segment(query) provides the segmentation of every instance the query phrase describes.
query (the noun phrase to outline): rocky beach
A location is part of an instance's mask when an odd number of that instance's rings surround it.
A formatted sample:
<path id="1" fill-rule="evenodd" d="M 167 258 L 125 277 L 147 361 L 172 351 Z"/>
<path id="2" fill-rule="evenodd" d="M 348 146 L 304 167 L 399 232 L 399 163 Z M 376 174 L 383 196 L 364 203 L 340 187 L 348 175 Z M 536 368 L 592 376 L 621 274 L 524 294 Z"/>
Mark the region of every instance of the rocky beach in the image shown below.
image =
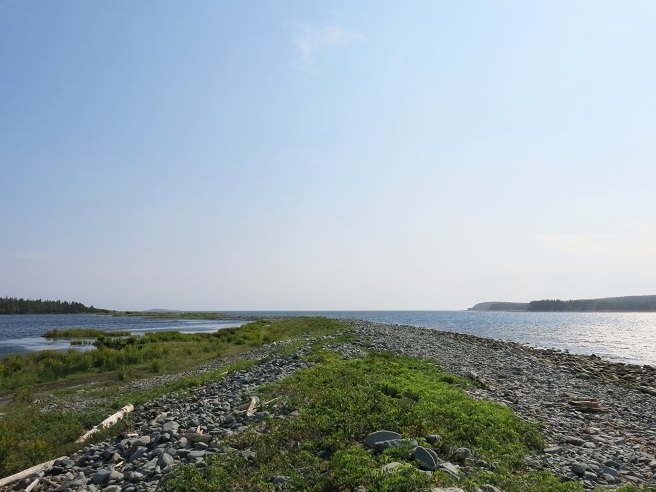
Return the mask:
<path id="1" fill-rule="evenodd" d="M 656 484 L 656 369 L 649 366 L 635 366 L 613 363 L 594 356 L 579 356 L 553 350 L 536 349 L 516 343 L 414 327 L 349 320 L 351 340 L 335 348 L 345 358 L 356 358 L 371 350 L 392 352 L 437 360 L 445 370 L 478 381 L 478 388 L 468 391 L 474 398 L 494 401 L 509 407 L 524 420 L 540 423 L 546 444 L 545 451 L 526 458 L 527 467 L 535 470 L 548 469 L 564 480 L 578 481 L 586 488 L 614 489 L 627 484 L 645 485 Z M 302 357 L 314 338 L 302 338 L 300 347 L 288 353 L 281 351 L 290 341 L 265 346 L 239 357 L 260 361 L 252 367 L 228 373 L 220 381 L 207 384 L 187 393 L 171 394 L 136 407 L 128 419 L 128 430 L 118 437 L 85 447 L 76 454 L 58 459 L 37 473 L 6 485 L 2 490 L 123 491 L 127 492 L 152 491 L 175 475 L 175 467 L 183 462 L 203 468 L 209 456 L 238 454 L 247 457 L 251 450 L 231 448 L 222 443 L 222 438 L 251 429 L 263 431 L 265 419 L 294 419 L 294 413 L 276 401 L 259 401 L 255 394 L 258 387 L 281 379 L 312 364 Z M 464 473 L 474 464 L 467 451 L 434 456 L 435 465 L 454 474 Z M 47 402 L 46 406 L 56 406 L 74 411 L 85 403 L 83 395 L 75 395 L 66 400 Z M 167 376 L 132 382 L 145 389 L 176 377 Z M 218 360 L 199 371 L 214 369 L 228 361 Z M 284 487 L 285 477 L 272 477 L 272 482 Z"/>

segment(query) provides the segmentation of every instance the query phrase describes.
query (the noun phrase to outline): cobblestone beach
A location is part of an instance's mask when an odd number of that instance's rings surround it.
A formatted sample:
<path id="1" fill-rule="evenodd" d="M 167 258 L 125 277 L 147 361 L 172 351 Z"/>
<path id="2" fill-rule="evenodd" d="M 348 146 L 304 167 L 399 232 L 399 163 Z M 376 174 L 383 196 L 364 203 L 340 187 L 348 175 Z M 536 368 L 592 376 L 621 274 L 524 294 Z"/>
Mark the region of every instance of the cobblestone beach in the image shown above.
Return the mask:
<path id="1" fill-rule="evenodd" d="M 579 356 L 553 350 L 534 349 L 520 344 L 422 328 L 348 320 L 357 339 L 337 348 L 345 358 L 359 357 L 367 350 L 380 350 L 436 359 L 447 371 L 477 380 L 481 387 L 469 392 L 475 398 L 495 401 L 511 407 L 521 418 L 542 424 L 547 447 L 543 452 L 527 458 L 528 466 L 535 469 L 548 469 L 564 479 L 580 481 L 586 488 L 597 487 L 611 489 L 630 483 L 641 485 L 656 483 L 656 370 L 648 366 L 632 366 L 612 363 L 593 356 Z M 176 465 L 187 462 L 203 468 L 207 456 L 241 451 L 225 448 L 220 438 L 254 427 L 262 429 L 262 420 L 269 418 L 294 418 L 293 414 L 282 413 L 252 397 L 257 387 L 280 379 L 311 364 L 301 359 L 306 347 L 286 356 L 270 356 L 284 344 L 263 347 L 244 356 L 261 362 L 252 368 L 226 374 L 223 380 L 202 386 L 187 394 L 167 395 L 137 407 L 130 417 L 132 433 L 89 446 L 71 456 L 58 459 L 39 473 L 7 485 L 3 490 L 39 490 L 134 492 L 153 491 L 173 474 Z M 83 398 L 49 403 L 72 411 L 82 405 Z M 132 382 L 144 389 L 170 380 L 176 376 Z M 199 370 L 216 369 L 220 361 Z"/>

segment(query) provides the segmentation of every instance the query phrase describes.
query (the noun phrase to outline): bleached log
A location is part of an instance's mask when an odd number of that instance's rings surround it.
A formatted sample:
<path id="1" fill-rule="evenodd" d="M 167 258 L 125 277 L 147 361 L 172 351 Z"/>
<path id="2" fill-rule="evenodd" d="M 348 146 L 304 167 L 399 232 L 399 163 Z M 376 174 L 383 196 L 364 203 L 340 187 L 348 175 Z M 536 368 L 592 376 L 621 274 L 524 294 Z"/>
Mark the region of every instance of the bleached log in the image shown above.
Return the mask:
<path id="1" fill-rule="evenodd" d="M 278 396 L 262 404 L 263 407 L 269 404 L 282 398 L 284 396 Z"/>
<path id="2" fill-rule="evenodd" d="M 246 412 L 246 416 L 250 416 L 254 415 L 256 407 L 259 402 L 259 398 L 255 396 L 254 396 L 252 397 L 251 398 L 251 402 Z"/>
<path id="3" fill-rule="evenodd" d="M 93 428 L 76 440 L 76 443 L 81 443 L 87 440 L 91 436 L 101 430 L 117 423 L 122 420 L 125 416 L 134 410 L 133 404 L 128 404 L 120 410 L 114 414 L 110 416 L 98 425 Z"/>
<path id="4" fill-rule="evenodd" d="M 38 483 L 39 483 L 40 479 L 38 478 L 37 477 L 25 490 L 25 492 L 31 492 Z"/>
<path id="5" fill-rule="evenodd" d="M 4 486 L 11 483 L 22 479 L 38 473 L 45 469 L 49 468 L 59 459 L 63 459 L 64 457 L 59 458 L 37 465 L 0 480 L 0 487 Z"/>

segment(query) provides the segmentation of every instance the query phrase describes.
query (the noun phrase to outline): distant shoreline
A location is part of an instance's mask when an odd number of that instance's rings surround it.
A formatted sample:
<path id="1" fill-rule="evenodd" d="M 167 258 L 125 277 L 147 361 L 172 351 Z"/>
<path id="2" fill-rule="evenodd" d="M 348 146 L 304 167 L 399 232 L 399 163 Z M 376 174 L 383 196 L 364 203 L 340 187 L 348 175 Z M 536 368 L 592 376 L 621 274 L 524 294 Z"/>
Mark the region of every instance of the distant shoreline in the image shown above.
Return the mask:
<path id="1" fill-rule="evenodd" d="M 595 299 L 581 299 L 564 301 L 559 299 L 533 300 L 528 303 L 516 302 L 480 302 L 467 310 L 472 311 L 541 312 L 656 312 L 656 295 L 645 295 L 643 296 L 631 296 Z"/>

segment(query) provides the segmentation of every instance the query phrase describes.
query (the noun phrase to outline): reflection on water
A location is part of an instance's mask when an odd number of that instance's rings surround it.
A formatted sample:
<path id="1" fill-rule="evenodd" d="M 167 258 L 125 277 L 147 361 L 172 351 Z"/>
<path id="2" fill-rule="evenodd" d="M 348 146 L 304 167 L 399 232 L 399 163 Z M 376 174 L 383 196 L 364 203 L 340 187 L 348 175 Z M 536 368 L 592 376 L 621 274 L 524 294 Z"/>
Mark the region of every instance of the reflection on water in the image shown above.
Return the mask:
<path id="1" fill-rule="evenodd" d="M 85 340 L 83 345 L 71 344 L 70 340 L 42 338 L 42 334 L 52 329 L 87 328 L 96 328 L 108 331 L 126 330 L 135 335 L 142 335 L 147 332 L 166 331 L 178 331 L 182 333 L 210 333 L 222 329 L 242 326 L 245 321 L 225 320 L 188 320 L 160 319 L 136 317 L 120 317 L 89 315 L 1 315 L 0 320 L 0 357 L 17 353 L 23 353 L 44 350 L 67 350 L 71 348 L 82 351 L 94 348 L 92 344 L 93 340 Z"/>
<path id="2" fill-rule="evenodd" d="M 392 324 L 416 326 L 475 335 L 490 338 L 513 341 L 536 347 L 557 349 L 577 354 L 595 355 L 618 362 L 656 365 L 656 312 L 619 313 L 573 312 L 494 312 L 460 311 L 327 311 L 323 312 L 265 312 L 239 313 L 244 315 L 253 314 L 268 316 L 287 314 L 298 316 L 320 315 L 332 318 L 354 318 Z"/>
<path id="3" fill-rule="evenodd" d="M 18 339 L 4 340 L 0 341 L 0 357 L 14 353 L 21 353 L 44 350 L 65 350 L 72 348 L 82 351 L 94 348 L 90 340 L 86 343 L 82 345 L 71 345 L 69 340 L 46 339 L 41 337 L 27 337 Z"/>

